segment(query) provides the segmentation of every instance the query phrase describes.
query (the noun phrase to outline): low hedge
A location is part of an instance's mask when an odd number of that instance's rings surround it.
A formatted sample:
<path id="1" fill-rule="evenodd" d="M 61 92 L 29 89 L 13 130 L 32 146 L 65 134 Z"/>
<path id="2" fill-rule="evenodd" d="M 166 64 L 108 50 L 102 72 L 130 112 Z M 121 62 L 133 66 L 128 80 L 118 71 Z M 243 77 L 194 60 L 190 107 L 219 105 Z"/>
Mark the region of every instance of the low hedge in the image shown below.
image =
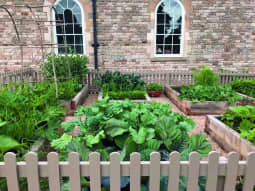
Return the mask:
<path id="1" fill-rule="evenodd" d="M 133 91 L 111 91 L 105 92 L 103 93 L 103 97 L 107 96 L 108 95 L 110 99 L 127 99 L 125 98 L 132 99 L 144 99 L 146 94 L 147 93 L 143 90 L 135 90 Z"/>
<path id="2" fill-rule="evenodd" d="M 239 80 L 232 82 L 231 85 L 234 91 L 235 90 L 237 92 L 247 95 L 247 96 L 255 98 L 255 80 Z"/>

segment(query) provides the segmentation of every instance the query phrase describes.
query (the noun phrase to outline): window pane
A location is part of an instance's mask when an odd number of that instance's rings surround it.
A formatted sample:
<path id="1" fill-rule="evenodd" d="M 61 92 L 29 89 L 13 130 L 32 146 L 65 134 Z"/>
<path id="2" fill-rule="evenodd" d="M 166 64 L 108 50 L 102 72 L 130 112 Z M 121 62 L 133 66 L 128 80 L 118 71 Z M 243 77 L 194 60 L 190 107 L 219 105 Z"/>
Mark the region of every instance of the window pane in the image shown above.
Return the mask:
<path id="1" fill-rule="evenodd" d="M 181 36 L 179 35 L 173 35 L 173 44 L 180 44 L 180 40 Z"/>
<path id="2" fill-rule="evenodd" d="M 165 44 L 173 44 L 173 39 L 172 41 L 173 36 L 171 35 L 166 35 L 165 38 Z"/>
<path id="3" fill-rule="evenodd" d="M 157 28 L 157 34 L 164 34 L 164 25 L 158 25 Z"/>
<path id="4" fill-rule="evenodd" d="M 164 24 L 164 18 L 165 14 L 157 14 L 157 24 Z"/>
<path id="5" fill-rule="evenodd" d="M 82 19 L 81 14 L 76 14 L 75 12 L 74 19 L 74 23 L 81 24 L 82 24 Z"/>
<path id="6" fill-rule="evenodd" d="M 164 44 L 164 35 L 157 35 L 156 44 Z"/>
<path id="7" fill-rule="evenodd" d="M 64 21 L 63 14 L 56 14 L 55 17 L 57 23 L 63 23 Z"/>
<path id="8" fill-rule="evenodd" d="M 82 25 L 78 24 L 74 24 L 74 34 L 82 34 Z"/>
<path id="9" fill-rule="evenodd" d="M 171 29 L 173 29 L 171 25 L 165 25 L 165 34 L 170 34 L 174 31 Z"/>
<path id="10" fill-rule="evenodd" d="M 172 54 L 172 45 L 165 45 L 164 55 L 165 54 Z"/>
<path id="11" fill-rule="evenodd" d="M 182 28 L 181 23 L 181 17 L 180 17 L 176 24 L 174 32 L 174 34 L 181 34 L 181 26 Z"/>
<path id="12" fill-rule="evenodd" d="M 171 15 L 166 14 L 166 20 L 165 24 L 171 25 L 171 21 L 173 19 L 169 16 Z"/>
<path id="13" fill-rule="evenodd" d="M 77 45 L 74 47 L 76 48 L 76 52 L 80 54 L 83 54 L 83 46 Z"/>
<path id="14" fill-rule="evenodd" d="M 63 8 L 67 8 L 67 0 L 61 0 L 60 3 L 61 4 Z"/>
<path id="15" fill-rule="evenodd" d="M 66 34 L 73 34 L 73 24 L 65 24 L 65 30 Z"/>
<path id="16" fill-rule="evenodd" d="M 161 4 L 158 9 L 158 12 L 156 13 L 165 13 L 163 12 L 163 8 L 162 4 Z"/>
<path id="17" fill-rule="evenodd" d="M 76 3 L 72 0 L 68 0 L 68 8 L 71 9 L 72 9 L 75 4 Z"/>
<path id="18" fill-rule="evenodd" d="M 74 36 L 72 35 L 68 35 L 66 36 L 67 44 L 74 44 Z"/>
<path id="19" fill-rule="evenodd" d="M 61 9 L 63 8 L 59 5 L 57 5 L 56 8 L 56 12 L 59 14 L 63 14 L 64 10 L 65 9 Z"/>
<path id="20" fill-rule="evenodd" d="M 60 44 L 64 44 L 64 36 L 59 36 L 58 34 L 57 39 L 57 43 Z"/>
<path id="21" fill-rule="evenodd" d="M 73 16 L 72 11 L 67 9 L 67 11 L 66 9 L 64 13 L 65 19 L 65 23 L 73 23 L 73 17 L 72 19 Z"/>
<path id="22" fill-rule="evenodd" d="M 180 45 L 174 45 L 173 48 L 173 53 L 176 54 L 180 54 Z"/>
<path id="23" fill-rule="evenodd" d="M 72 10 L 75 14 L 81 14 L 81 10 L 79 6 L 76 4 L 75 5 Z"/>
<path id="24" fill-rule="evenodd" d="M 61 25 L 56 27 L 57 33 L 58 34 L 64 34 L 64 31 L 63 26 L 64 25 L 60 24 Z"/>
<path id="25" fill-rule="evenodd" d="M 75 38 L 75 44 L 83 44 L 83 36 L 81 35 L 76 35 Z"/>
<path id="26" fill-rule="evenodd" d="M 58 48 L 58 53 L 60 54 L 64 54 L 65 52 L 65 48 Z"/>
<path id="27" fill-rule="evenodd" d="M 156 54 L 163 54 L 163 45 L 157 45 L 156 48 Z"/>

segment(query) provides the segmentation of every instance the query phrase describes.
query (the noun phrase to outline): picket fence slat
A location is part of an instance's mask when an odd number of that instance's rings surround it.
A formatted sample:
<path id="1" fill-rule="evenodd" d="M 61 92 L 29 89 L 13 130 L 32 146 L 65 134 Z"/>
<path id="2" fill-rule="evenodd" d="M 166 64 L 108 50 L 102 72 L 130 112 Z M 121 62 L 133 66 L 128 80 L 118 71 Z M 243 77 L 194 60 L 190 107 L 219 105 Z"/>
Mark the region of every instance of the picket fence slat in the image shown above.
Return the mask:
<path id="1" fill-rule="evenodd" d="M 253 191 L 253 189 L 255 181 L 255 174 L 254 176 L 255 170 L 255 153 L 250 153 L 248 156 L 246 171 L 245 175 L 245 179 L 244 184 L 243 191 Z"/>
<path id="2" fill-rule="evenodd" d="M 149 190 L 158 191 L 160 190 L 160 155 L 161 154 L 157 153 L 154 152 L 150 154 L 150 173 L 149 186 Z"/>
<path id="3" fill-rule="evenodd" d="M 120 185 L 121 187 L 120 179 L 121 175 L 120 174 L 120 154 L 116 152 L 112 153 L 111 152 L 110 159 L 110 191 L 120 191 Z"/>
<path id="4" fill-rule="evenodd" d="M 7 153 L 4 157 L 5 162 L 6 164 L 5 169 L 7 181 L 7 185 L 9 190 L 14 191 L 19 191 L 19 187 L 18 176 L 16 162 L 16 155 L 13 153 Z"/>
<path id="5" fill-rule="evenodd" d="M 209 156 L 208 165 L 208 176 L 206 186 L 206 190 L 209 191 L 216 191 L 217 187 L 218 171 L 219 155 L 218 153 L 214 152 L 210 152 Z"/>
<path id="6" fill-rule="evenodd" d="M 70 180 L 70 190 L 73 191 L 81 191 L 81 187 L 80 184 L 81 186 L 80 177 L 81 177 L 80 172 L 80 161 L 78 153 L 77 153 L 71 152 L 73 153 L 69 153 L 68 160 L 69 158 L 69 164 Z"/>
<path id="7" fill-rule="evenodd" d="M 174 152 L 170 154 L 169 161 L 170 159 L 169 169 L 168 186 L 168 191 L 178 191 L 179 189 L 179 185 L 180 163 L 180 154 L 178 152 Z"/>
<path id="8" fill-rule="evenodd" d="M 197 191 L 198 183 L 199 172 L 200 156 L 198 153 L 193 152 L 191 153 L 190 154 L 189 161 L 190 163 L 188 172 L 188 176 L 187 191 Z"/>
<path id="9" fill-rule="evenodd" d="M 238 153 L 229 153 L 228 158 L 227 172 L 226 177 L 224 188 L 224 191 L 235 191 L 236 181 L 238 169 L 238 165 L 239 155 Z"/>
<path id="10" fill-rule="evenodd" d="M 139 153 L 132 153 L 130 159 L 130 190 L 133 191 L 140 191 L 141 177 L 141 171 L 140 162 L 141 158 Z"/>
<path id="11" fill-rule="evenodd" d="M 100 165 L 100 155 L 97 153 L 91 153 L 89 157 L 90 169 L 89 167 L 90 179 L 90 190 L 93 191 L 101 191 L 101 182 Z"/>
<path id="12" fill-rule="evenodd" d="M 49 185 L 50 191 L 60 191 L 60 179 L 59 164 L 58 154 L 56 153 L 49 153 L 47 156 L 48 163 L 49 179 Z"/>
<path id="13" fill-rule="evenodd" d="M 27 176 L 28 187 L 28 191 L 40 191 L 39 177 L 38 166 L 38 158 L 36 153 L 30 152 L 25 156 L 25 160 L 27 164 L 26 166 Z"/>

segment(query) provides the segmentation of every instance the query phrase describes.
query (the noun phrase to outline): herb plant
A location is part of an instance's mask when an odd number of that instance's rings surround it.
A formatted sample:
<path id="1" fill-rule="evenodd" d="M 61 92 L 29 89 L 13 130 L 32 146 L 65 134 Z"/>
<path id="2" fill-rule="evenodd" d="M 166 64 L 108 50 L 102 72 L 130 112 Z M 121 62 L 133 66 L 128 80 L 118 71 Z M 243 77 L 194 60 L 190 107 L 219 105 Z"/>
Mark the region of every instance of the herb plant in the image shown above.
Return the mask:
<path id="1" fill-rule="evenodd" d="M 232 82 L 231 85 L 234 91 L 235 90 L 237 92 L 244 94 L 251 97 L 255 98 L 255 80 L 239 80 Z"/>
<path id="2" fill-rule="evenodd" d="M 153 83 L 149 84 L 146 86 L 147 91 L 163 91 L 163 86 L 159 84 Z"/>
<path id="3" fill-rule="evenodd" d="M 193 77 L 196 85 L 211 86 L 216 86 L 218 84 L 219 76 L 215 73 L 208 67 L 205 65 L 203 65 L 201 69 L 196 69 L 193 73 Z"/>

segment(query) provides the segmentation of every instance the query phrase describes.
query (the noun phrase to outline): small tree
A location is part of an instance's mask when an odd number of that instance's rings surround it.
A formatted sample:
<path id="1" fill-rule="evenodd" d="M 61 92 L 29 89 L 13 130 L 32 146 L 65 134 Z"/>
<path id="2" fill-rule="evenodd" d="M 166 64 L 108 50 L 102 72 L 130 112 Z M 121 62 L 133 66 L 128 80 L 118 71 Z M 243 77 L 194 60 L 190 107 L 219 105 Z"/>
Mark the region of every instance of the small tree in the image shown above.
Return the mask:
<path id="1" fill-rule="evenodd" d="M 210 86 L 214 86 L 218 85 L 219 75 L 213 72 L 214 71 L 210 69 L 210 68 L 205 65 L 203 65 L 201 69 L 196 69 L 193 74 L 193 77 L 196 85 L 203 85 Z"/>

